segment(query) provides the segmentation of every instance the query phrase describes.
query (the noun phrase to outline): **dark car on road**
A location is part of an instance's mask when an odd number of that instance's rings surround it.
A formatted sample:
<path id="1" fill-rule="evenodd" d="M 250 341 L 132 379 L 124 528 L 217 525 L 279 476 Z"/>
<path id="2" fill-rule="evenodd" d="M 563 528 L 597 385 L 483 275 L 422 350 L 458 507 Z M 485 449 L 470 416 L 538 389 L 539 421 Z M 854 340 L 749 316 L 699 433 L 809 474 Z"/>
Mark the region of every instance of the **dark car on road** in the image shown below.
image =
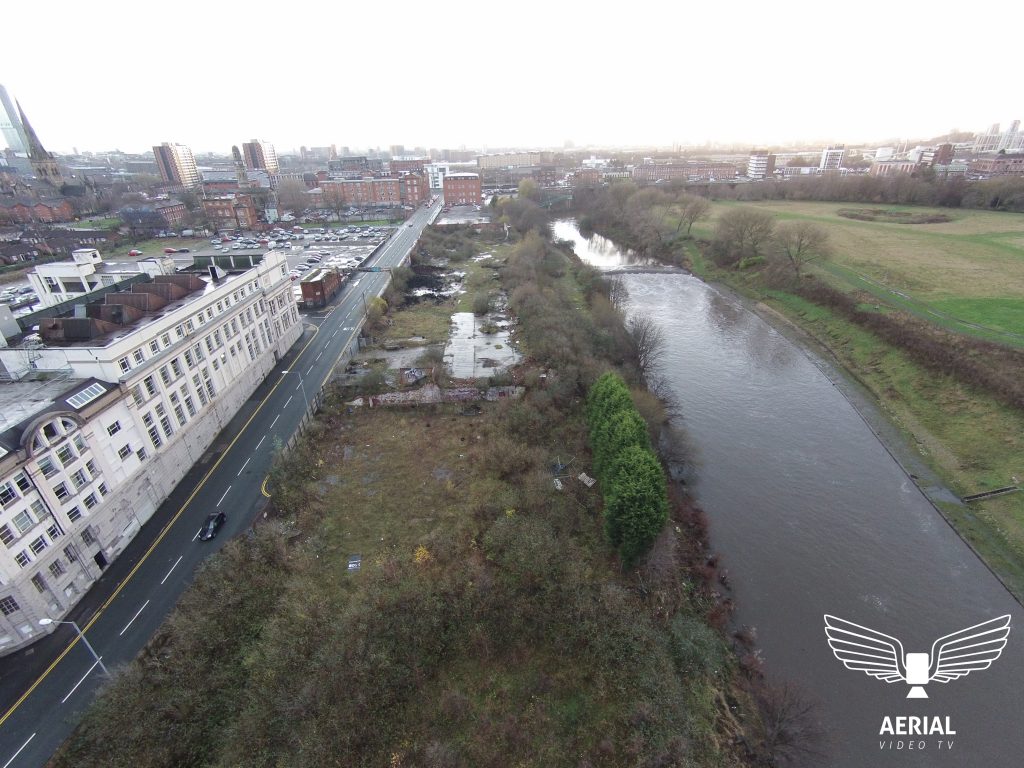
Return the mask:
<path id="1" fill-rule="evenodd" d="M 200 531 L 198 538 L 203 541 L 209 540 L 215 537 L 227 518 L 223 512 L 215 512 L 209 514 Z"/>

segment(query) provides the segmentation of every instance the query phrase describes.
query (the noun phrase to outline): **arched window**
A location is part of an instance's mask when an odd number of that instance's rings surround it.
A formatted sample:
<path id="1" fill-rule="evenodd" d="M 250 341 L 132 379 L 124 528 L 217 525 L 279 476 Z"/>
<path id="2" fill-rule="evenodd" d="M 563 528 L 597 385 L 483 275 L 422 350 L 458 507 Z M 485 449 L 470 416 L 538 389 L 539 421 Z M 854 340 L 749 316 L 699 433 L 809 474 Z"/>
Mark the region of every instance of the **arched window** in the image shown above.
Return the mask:
<path id="1" fill-rule="evenodd" d="M 36 429 L 31 441 L 31 453 L 36 456 L 66 439 L 70 435 L 79 429 L 78 423 L 73 419 L 61 416 L 50 420 L 42 424 Z"/>

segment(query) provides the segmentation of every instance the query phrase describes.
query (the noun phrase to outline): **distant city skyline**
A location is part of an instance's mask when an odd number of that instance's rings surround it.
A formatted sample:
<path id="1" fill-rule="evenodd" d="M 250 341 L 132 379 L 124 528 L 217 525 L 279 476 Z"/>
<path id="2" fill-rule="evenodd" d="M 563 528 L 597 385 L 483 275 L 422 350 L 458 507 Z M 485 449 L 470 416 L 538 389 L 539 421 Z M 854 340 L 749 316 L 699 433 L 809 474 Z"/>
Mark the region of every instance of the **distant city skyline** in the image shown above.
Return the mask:
<path id="1" fill-rule="evenodd" d="M 848 144 L 925 139 L 956 129 L 974 133 L 1024 117 L 1024 102 L 1001 74 L 1015 72 L 1013 47 L 994 45 L 982 35 L 965 35 L 943 49 L 944 37 L 920 33 L 925 22 L 936 32 L 945 23 L 933 4 L 916 0 L 897 4 L 868 1 L 845 13 L 802 0 L 770 6 L 667 9 L 644 0 L 622 11 L 590 7 L 584 14 L 552 4 L 521 3 L 514 14 L 497 13 L 462 0 L 439 7 L 398 2 L 385 13 L 315 2 L 297 6 L 279 25 L 214 4 L 184 0 L 173 14 L 162 15 L 112 0 L 99 0 L 87 8 L 61 0 L 48 12 L 47 51 L 68 51 L 68 57 L 39 56 L 38 13 L 20 4 L 4 11 L 9 34 L 0 57 L 0 81 L 22 106 L 48 150 L 64 154 L 72 150 L 144 152 L 164 142 L 185 144 L 196 153 L 226 153 L 257 135 L 285 155 L 304 146 L 475 148 L 590 146 L 614 146 Z M 1009 29 L 1024 18 L 1020 5 L 1007 2 L 988 8 Z"/>

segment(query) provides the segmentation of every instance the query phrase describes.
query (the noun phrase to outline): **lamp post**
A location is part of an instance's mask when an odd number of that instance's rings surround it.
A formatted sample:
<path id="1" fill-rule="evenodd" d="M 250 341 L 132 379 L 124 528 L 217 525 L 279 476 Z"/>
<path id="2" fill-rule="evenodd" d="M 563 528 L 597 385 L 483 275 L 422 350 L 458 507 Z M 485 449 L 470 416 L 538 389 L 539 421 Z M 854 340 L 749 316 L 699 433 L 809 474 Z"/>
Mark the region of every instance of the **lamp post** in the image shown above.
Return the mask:
<path id="1" fill-rule="evenodd" d="M 110 678 L 111 676 L 108 670 L 103 663 L 101 658 L 93 648 L 76 622 L 55 620 L 47 618 L 43 618 L 38 621 L 39 625 L 43 626 L 47 626 L 51 624 L 68 624 L 73 626 L 79 638 L 91 654 L 101 669 L 104 675 Z"/>

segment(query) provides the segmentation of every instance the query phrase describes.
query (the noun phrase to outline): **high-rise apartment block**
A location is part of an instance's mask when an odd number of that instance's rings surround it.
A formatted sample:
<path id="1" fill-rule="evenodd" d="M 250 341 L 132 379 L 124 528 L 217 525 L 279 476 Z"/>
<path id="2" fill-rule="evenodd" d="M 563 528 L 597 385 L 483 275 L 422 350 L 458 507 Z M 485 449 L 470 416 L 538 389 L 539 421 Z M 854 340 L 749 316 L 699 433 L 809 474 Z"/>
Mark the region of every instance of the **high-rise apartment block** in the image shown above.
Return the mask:
<path id="1" fill-rule="evenodd" d="M 775 165 L 775 155 L 765 152 L 752 152 L 748 159 L 747 174 L 748 178 L 755 179 L 762 179 L 774 175 Z"/>
<path id="2" fill-rule="evenodd" d="M 265 170 L 270 174 L 275 174 L 279 172 L 280 168 L 274 145 L 253 138 L 250 142 L 243 143 L 242 148 L 246 168 L 250 170 Z"/>
<path id="3" fill-rule="evenodd" d="M 192 151 L 189 147 L 181 144 L 172 144 L 166 142 L 158 146 L 154 146 L 153 150 L 159 172 L 165 183 L 189 188 L 196 186 L 200 183 L 200 177 Z"/>

